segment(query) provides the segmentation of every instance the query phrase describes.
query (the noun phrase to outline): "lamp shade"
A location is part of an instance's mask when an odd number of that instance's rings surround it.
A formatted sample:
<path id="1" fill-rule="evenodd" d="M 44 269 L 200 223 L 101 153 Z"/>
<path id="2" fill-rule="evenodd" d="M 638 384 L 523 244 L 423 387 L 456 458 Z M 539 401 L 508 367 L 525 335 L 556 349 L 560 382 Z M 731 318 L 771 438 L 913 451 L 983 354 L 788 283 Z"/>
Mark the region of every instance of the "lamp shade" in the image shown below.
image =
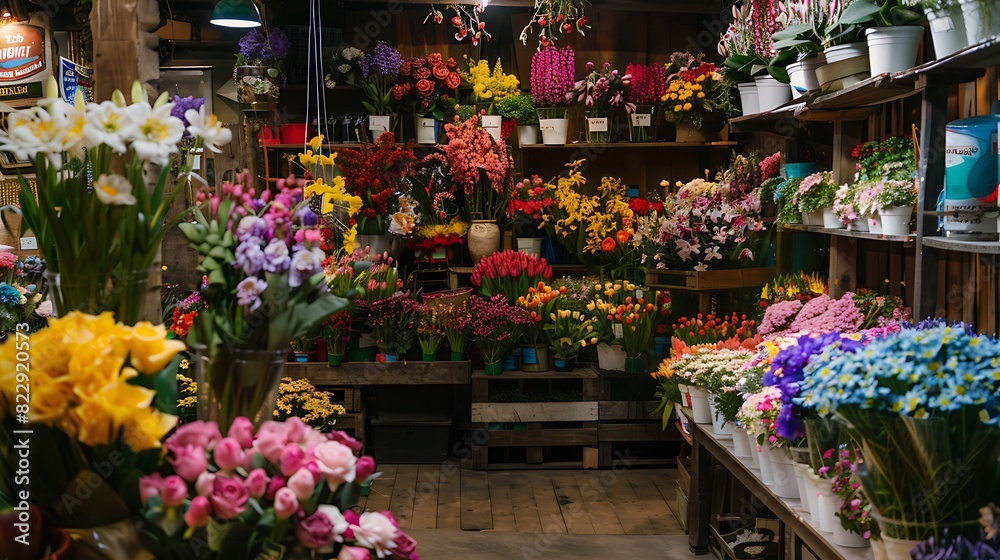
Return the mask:
<path id="1" fill-rule="evenodd" d="M 261 21 L 257 10 L 250 0 L 220 0 L 214 9 L 210 20 L 212 24 L 224 27 L 237 28 L 251 28 L 261 26 Z"/>

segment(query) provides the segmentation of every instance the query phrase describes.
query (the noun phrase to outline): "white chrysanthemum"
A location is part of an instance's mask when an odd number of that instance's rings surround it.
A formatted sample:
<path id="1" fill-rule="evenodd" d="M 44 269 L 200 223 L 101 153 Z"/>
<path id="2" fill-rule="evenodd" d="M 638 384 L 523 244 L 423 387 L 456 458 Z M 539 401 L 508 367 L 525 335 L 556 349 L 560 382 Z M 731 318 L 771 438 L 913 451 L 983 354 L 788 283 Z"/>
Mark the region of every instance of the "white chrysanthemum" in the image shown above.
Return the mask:
<path id="1" fill-rule="evenodd" d="M 105 205 L 126 206 L 136 204 L 136 200 L 132 193 L 132 185 L 125 177 L 117 174 L 103 174 L 98 177 L 94 184 L 94 192 L 99 200 Z"/>
<path id="2" fill-rule="evenodd" d="M 185 117 L 189 123 L 188 131 L 191 135 L 202 139 L 204 148 L 216 153 L 221 153 L 220 145 L 228 144 L 232 139 L 232 132 L 221 124 L 215 114 L 206 114 L 206 108 L 203 104 L 198 110 L 188 109 L 185 113 Z"/>
<path id="3" fill-rule="evenodd" d="M 99 104 L 95 103 L 88 104 L 86 110 L 87 121 L 83 133 L 88 145 L 93 147 L 104 143 L 117 153 L 124 153 L 127 149 L 127 141 L 134 136 L 135 122 L 126 107 L 120 107 L 111 101 L 105 101 Z"/>
<path id="4" fill-rule="evenodd" d="M 182 121 L 170 114 L 173 107 L 173 103 L 167 103 L 155 108 L 151 107 L 147 102 L 139 102 L 129 106 L 129 112 L 135 124 L 132 146 L 139 158 L 146 161 L 163 165 L 167 164 L 172 153 L 178 152 L 178 144 L 181 140 L 184 132 L 184 125 Z"/>

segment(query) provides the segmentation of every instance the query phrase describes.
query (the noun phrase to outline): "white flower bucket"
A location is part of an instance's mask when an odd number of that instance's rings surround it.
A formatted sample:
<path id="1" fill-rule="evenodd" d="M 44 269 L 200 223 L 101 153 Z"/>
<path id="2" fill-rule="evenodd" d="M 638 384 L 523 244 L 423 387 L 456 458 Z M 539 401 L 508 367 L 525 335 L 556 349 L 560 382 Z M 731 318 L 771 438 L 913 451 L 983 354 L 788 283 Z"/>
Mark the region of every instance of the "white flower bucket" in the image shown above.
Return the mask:
<path id="1" fill-rule="evenodd" d="M 984 0 L 960 0 L 961 7 L 969 45 L 977 44 L 1000 33 L 1000 0 L 995 0 L 983 10 Z"/>
<path id="2" fill-rule="evenodd" d="M 691 407 L 691 401 L 690 396 L 688 392 L 688 386 L 684 384 L 678 384 L 678 388 L 680 395 L 681 402 L 681 406 L 687 407 L 689 410 Z"/>
<path id="3" fill-rule="evenodd" d="M 747 82 L 737 84 L 740 96 L 743 115 L 749 115 L 761 112 L 760 107 L 759 96 L 756 82 Z"/>
<path id="4" fill-rule="evenodd" d="M 426 145 L 432 145 L 437 143 L 437 137 L 439 126 L 439 122 L 432 118 L 415 117 L 416 141 L 417 144 Z"/>
<path id="5" fill-rule="evenodd" d="M 746 434 L 746 429 L 741 427 L 732 427 L 734 454 L 737 457 L 743 459 L 751 457 L 751 452 Z"/>
<path id="6" fill-rule="evenodd" d="M 717 409 L 716 404 L 717 395 L 710 393 L 708 401 L 712 418 L 712 424 L 714 433 L 719 437 L 724 438 L 728 438 L 733 437 L 733 431 L 731 423 L 725 421 Z"/>
<path id="7" fill-rule="evenodd" d="M 798 500 L 799 496 L 794 463 L 791 458 L 785 450 L 765 445 L 765 452 L 769 457 L 772 469 L 772 483 L 771 488 L 779 497 Z"/>
<path id="8" fill-rule="evenodd" d="M 748 466 L 756 469 L 760 469 L 760 459 L 758 449 L 757 451 L 756 434 L 744 428 L 742 431 L 745 436 L 749 457 L 744 463 Z"/>
<path id="9" fill-rule="evenodd" d="M 809 465 L 801 464 L 795 464 L 797 478 L 801 481 L 800 492 L 800 498 L 803 509 L 809 512 L 809 517 L 812 523 L 817 524 L 818 520 L 817 493 L 816 489 L 810 476 L 811 468 Z"/>
<path id="10" fill-rule="evenodd" d="M 844 529 L 838 517 L 837 521 L 832 532 L 834 544 L 838 546 L 849 548 L 866 548 L 870 545 L 869 540 L 865 538 L 861 535 L 856 533 L 850 532 Z"/>
<path id="11" fill-rule="evenodd" d="M 802 212 L 802 222 L 804 226 L 823 227 L 824 225 L 824 218 L 822 210 L 810 213 Z"/>
<path id="12" fill-rule="evenodd" d="M 373 141 L 377 141 L 381 135 L 390 131 L 391 127 L 391 116 L 369 115 L 369 131 Z"/>
<path id="13" fill-rule="evenodd" d="M 872 28 L 868 29 L 866 33 L 870 54 L 870 66 L 872 75 L 891 74 L 909 69 L 915 65 L 918 49 L 923 33 L 923 26 L 894 26 Z"/>
<path id="14" fill-rule="evenodd" d="M 910 551 L 922 541 L 898 539 L 884 536 L 882 538 L 885 547 L 886 557 L 889 560 L 906 560 L 912 557 Z"/>
<path id="15" fill-rule="evenodd" d="M 819 529 L 824 532 L 832 533 L 834 526 L 840 524 L 840 520 L 836 516 L 836 512 L 840 511 L 841 499 L 833 493 L 831 481 L 813 475 L 817 491 L 817 508 L 820 514 L 819 521 Z"/>
<path id="16" fill-rule="evenodd" d="M 826 229 L 844 229 L 846 226 L 840 219 L 837 213 L 831 208 L 825 208 L 822 210 L 823 220 L 823 227 Z"/>
<path id="17" fill-rule="evenodd" d="M 790 85 L 793 98 L 797 98 L 803 95 L 805 92 L 820 89 L 820 85 L 816 73 L 816 68 L 826 64 L 825 56 L 821 52 L 820 54 L 806 58 L 790 65 L 787 68 L 790 79 Z"/>
<path id="18" fill-rule="evenodd" d="M 567 140 L 569 120 L 565 118 L 559 118 L 557 119 L 540 119 L 540 129 L 544 145 L 565 145 Z"/>
<path id="19" fill-rule="evenodd" d="M 882 235 L 883 233 L 882 222 L 881 217 L 877 211 L 870 216 L 868 218 L 869 231 L 874 234 Z"/>
<path id="20" fill-rule="evenodd" d="M 688 387 L 689 397 L 691 401 L 691 407 L 693 414 L 693 421 L 698 424 L 712 424 L 712 417 L 709 405 L 708 392 L 705 388 L 693 385 Z"/>
<path id="21" fill-rule="evenodd" d="M 831 64 L 841 61 L 868 55 L 868 44 L 864 42 L 859 42 L 835 46 L 827 48 L 824 52 L 826 63 Z"/>
<path id="22" fill-rule="evenodd" d="M 519 251 L 526 254 L 538 256 L 541 255 L 543 239 L 541 238 L 527 238 L 517 237 L 517 246 Z"/>
<path id="23" fill-rule="evenodd" d="M 622 345 L 614 345 L 606 343 L 601 343 L 596 346 L 598 357 L 598 365 L 600 369 L 612 371 L 624 371 L 625 367 L 626 355 Z"/>
<path id="24" fill-rule="evenodd" d="M 756 450 L 759 468 L 761 476 L 760 475 L 761 482 L 770 487 L 774 483 L 773 468 L 771 461 L 771 457 L 767 451 L 768 445 L 766 442 L 762 445 L 756 444 L 756 436 L 762 432 L 758 431 L 754 435 L 751 443 Z"/>
<path id="25" fill-rule="evenodd" d="M 885 544 L 884 540 L 872 540 L 871 544 L 874 560 L 890 560 L 887 553 Z"/>
<path id="26" fill-rule="evenodd" d="M 518 140 L 520 146 L 537 145 L 539 142 L 539 125 L 517 125 Z"/>
<path id="27" fill-rule="evenodd" d="M 910 234 L 910 223 L 913 213 L 913 206 L 906 207 L 884 208 L 879 212 L 881 218 L 883 235 L 887 235 L 902 236 Z"/>
<path id="28" fill-rule="evenodd" d="M 759 112 L 768 112 L 790 101 L 791 99 L 791 92 L 788 85 L 780 82 L 769 74 L 764 76 L 760 76 L 755 79 L 757 86 L 759 101 Z"/>
<path id="29" fill-rule="evenodd" d="M 484 115 L 480 116 L 482 127 L 490 133 L 495 142 L 501 142 L 502 116 L 497 115 Z"/>
<path id="30" fill-rule="evenodd" d="M 865 216 L 866 217 L 860 217 L 854 220 L 847 226 L 850 231 L 861 232 L 869 232 L 870 229 L 869 224 L 869 217 Z"/>
<path id="31" fill-rule="evenodd" d="M 935 56 L 939 59 L 961 50 L 969 45 L 965 21 L 961 5 L 956 3 L 939 11 L 925 9 L 928 21 L 935 52 Z"/>

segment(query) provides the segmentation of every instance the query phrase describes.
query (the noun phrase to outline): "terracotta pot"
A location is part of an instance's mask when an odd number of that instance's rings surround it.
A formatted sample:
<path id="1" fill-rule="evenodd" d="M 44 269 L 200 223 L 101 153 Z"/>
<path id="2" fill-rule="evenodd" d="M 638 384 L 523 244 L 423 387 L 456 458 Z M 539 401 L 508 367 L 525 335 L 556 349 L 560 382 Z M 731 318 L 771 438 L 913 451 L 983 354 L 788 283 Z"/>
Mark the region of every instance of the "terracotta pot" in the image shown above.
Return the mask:
<path id="1" fill-rule="evenodd" d="M 496 220 L 473 220 L 470 227 L 468 235 L 468 244 L 470 253 L 474 264 L 478 264 L 481 259 L 498 251 L 501 243 L 501 232 Z"/>

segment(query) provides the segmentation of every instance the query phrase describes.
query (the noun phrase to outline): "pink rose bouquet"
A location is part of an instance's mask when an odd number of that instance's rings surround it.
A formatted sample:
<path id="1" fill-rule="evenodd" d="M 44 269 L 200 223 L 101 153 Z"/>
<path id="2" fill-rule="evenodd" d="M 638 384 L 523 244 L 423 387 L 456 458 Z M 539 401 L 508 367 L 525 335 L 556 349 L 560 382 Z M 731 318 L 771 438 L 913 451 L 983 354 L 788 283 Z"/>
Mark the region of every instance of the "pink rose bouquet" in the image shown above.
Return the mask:
<path id="1" fill-rule="evenodd" d="M 189 558 L 204 557 L 205 549 L 228 557 L 254 558 L 275 545 L 283 548 L 286 555 L 303 557 L 316 551 L 324 558 L 368 559 L 373 557 L 416 560 L 415 541 L 400 530 L 391 513 L 366 512 L 360 516 L 351 509 L 356 503 L 360 484 L 376 478 L 374 459 L 359 455 L 361 443 L 341 431 L 323 434 L 295 417 L 283 422 L 264 422 L 256 432 L 248 418 L 236 417 L 224 437 L 215 422 L 196 421 L 183 425 L 164 441 L 168 467 L 140 479 L 138 486 L 146 532 L 154 538 L 151 551 L 156 557 Z"/>

